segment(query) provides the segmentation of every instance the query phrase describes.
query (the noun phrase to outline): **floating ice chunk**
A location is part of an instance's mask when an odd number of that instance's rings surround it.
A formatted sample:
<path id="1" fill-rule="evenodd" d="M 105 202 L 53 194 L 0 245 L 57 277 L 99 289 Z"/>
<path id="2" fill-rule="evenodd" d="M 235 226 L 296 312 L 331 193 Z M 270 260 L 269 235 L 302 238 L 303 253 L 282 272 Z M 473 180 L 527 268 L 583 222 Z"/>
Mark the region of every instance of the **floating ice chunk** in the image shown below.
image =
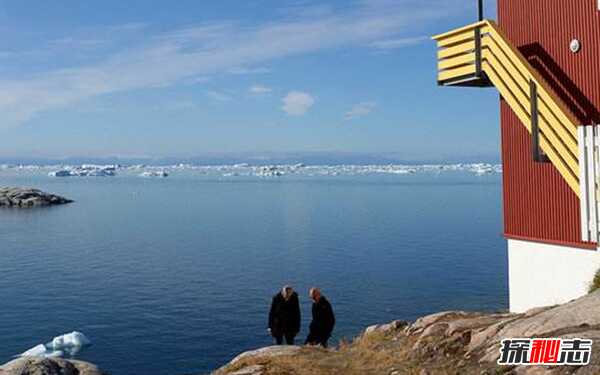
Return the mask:
<path id="1" fill-rule="evenodd" d="M 489 174 L 494 172 L 494 168 L 491 164 L 483 163 L 476 163 L 470 165 L 469 170 L 476 174 L 476 175 L 480 175 Z"/>
<path id="2" fill-rule="evenodd" d="M 280 170 L 280 167 L 273 165 L 269 165 L 271 166 L 264 166 L 260 167 L 256 173 L 256 176 L 263 177 L 277 177 L 282 176 L 286 173 L 284 171 Z"/>
<path id="3" fill-rule="evenodd" d="M 40 344 L 18 355 L 22 357 L 34 356 L 43 357 L 62 357 L 66 353 L 70 355 L 76 355 L 82 348 L 91 344 L 91 342 L 82 332 L 73 331 L 73 332 L 55 337 L 52 341 L 46 344 Z"/>
<path id="4" fill-rule="evenodd" d="M 86 173 L 82 173 L 82 176 L 99 177 L 101 177 L 114 176 L 115 174 L 114 170 L 108 169 L 94 169 L 90 170 L 85 170 L 88 172 Z"/>
<path id="5" fill-rule="evenodd" d="M 48 175 L 52 177 L 65 177 L 76 176 L 80 177 L 91 176 L 99 177 L 114 176 L 116 172 L 115 172 L 118 166 L 111 165 L 106 166 L 83 165 L 79 167 L 66 167 L 62 169 L 55 171 L 49 173 Z"/>
<path id="6" fill-rule="evenodd" d="M 166 171 L 162 170 L 158 171 L 147 171 L 140 174 L 141 177 L 160 177 L 165 178 L 163 177 L 168 177 L 169 175 Z"/>
<path id="7" fill-rule="evenodd" d="M 179 163 L 179 164 L 172 166 L 171 167 L 171 168 L 178 169 L 189 169 L 193 167 L 193 166 L 189 164 Z"/>
<path id="8" fill-rule="evenodd" d="M 47 350 L 47 351 L 43 356 L 47 358 L 52 358 L 63 357 L 65 354 L 65 352 L 61 350 Z M 80 350 L 76 350 L 78 351 L 69 352 L 70 355 L 74 355 L 73 353 L 77 354 L 76 353 Z"/>
<path id="9" fill-rule="evenodd" d="M 54 171 L 49 173 L 48 172 L 48 176 L 53 177 L 67 177 L 72 175 L 70 170 L 63 169 L 63 170 Z"/>
<path id="10" fill-rule="evenodd" d="M 81 347 L 86 346 L 90 344 L 90 340 L 82 333 L 77 331 L 73 331 L 73 332 L 59 336 L 55 337 L 52 341 L 52 348 L 55 350 L 60 350 L 65 348 L 76 347 Z"/>

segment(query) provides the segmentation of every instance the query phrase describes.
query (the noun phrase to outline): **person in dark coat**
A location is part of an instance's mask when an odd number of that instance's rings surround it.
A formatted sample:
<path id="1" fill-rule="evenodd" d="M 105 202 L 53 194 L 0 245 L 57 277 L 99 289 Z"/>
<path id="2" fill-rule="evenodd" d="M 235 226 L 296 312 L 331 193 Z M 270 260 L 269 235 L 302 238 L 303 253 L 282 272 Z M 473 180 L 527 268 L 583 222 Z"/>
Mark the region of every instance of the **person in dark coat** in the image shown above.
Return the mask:
<path id="1" fill-rule="evenodd" d="M 327 299 L 323 296 L 318 288 L 310 288 L 309 295 L 313 301 L 312 310 L 312 321 L 310 324 L 310 331 L 305 343 L 309 345 L 320 345 L 325 348 L 327 347 L 328 341 L 335 325 L 335 317 L 331 305 Z"/>
<path id="2" fill-rule="evenodd" d="M 291 286 L 284 286 L 281 291 L 274 295 L 269 314 L 269 320 L 268 324 L 269 330 L 277 345 L 281 345 L 284 337 L 287 345 L 294 345 L 295 337 L 300 330 L 301 315 L 298 296 Z"/>

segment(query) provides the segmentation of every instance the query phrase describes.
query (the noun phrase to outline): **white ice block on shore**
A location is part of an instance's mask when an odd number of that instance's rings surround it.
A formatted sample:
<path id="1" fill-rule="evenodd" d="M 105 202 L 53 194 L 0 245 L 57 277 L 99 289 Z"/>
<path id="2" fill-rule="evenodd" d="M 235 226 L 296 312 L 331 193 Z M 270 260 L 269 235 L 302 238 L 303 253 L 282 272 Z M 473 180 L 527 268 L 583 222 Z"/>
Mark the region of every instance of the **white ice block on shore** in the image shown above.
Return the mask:
<path id="1" fill-rule="evenodd" d="M 44 344 L 40 344 L 20 354 L 20 356 L 24 357 L 31 356 L 43 356 L 47 353 L 47 349 L 45 345 Z"/>
<path id="2" fill-rule="evenodd" d="M 73 331 L 73 332 L 55 337 L 52 341 L 46 344 L 40 344 L 24 352 L 17 356 L 24 357 L 32 356 L 45 357 L 63 357 L 67 353 L 74 355 L 83 347 L 90 345 L 91 341 L 81 332 Z"/>

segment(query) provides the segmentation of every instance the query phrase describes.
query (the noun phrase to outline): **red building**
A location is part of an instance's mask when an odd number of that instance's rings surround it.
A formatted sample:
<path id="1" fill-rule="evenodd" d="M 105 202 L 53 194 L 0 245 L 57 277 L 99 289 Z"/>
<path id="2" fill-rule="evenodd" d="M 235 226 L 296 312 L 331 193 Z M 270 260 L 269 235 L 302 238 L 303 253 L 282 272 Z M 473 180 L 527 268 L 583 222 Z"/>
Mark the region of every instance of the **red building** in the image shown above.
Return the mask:
<path id="1" fill-rule="evenodd" d="M 598 250 L 598 204 L 597 177 L 600 173 L 598 158 L 599 134 L 595 125 L 600 123 L 600 5 L 598 0 L 498 0 L 498 22 L 482 19 L 478 22 L 434 37 L 438 44 L 438 83 L 443 86 L 496 87 L 500 94 L 503 177 L 504 230 L 508 243 L 510 307 L 514 311 L 522 311 L 532 307 L 564 302 L 586 293 L 589 283 L 600 266 L 600 254 Z"/>

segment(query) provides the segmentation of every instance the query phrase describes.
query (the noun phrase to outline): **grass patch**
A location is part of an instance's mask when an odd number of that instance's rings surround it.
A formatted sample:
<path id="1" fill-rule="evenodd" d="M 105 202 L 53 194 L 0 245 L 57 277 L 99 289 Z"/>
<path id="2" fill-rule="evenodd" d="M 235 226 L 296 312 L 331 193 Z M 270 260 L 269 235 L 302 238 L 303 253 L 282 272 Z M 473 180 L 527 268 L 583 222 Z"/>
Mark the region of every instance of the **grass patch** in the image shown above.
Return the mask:
<path id="1" fill-rule="evenodd" d="M 591 283 L 590 284 L 588 292 L 591 293 L 599 289 L 600 289 L 600 270 L 598 270 L 595 274 L 593 279 Z"/>

